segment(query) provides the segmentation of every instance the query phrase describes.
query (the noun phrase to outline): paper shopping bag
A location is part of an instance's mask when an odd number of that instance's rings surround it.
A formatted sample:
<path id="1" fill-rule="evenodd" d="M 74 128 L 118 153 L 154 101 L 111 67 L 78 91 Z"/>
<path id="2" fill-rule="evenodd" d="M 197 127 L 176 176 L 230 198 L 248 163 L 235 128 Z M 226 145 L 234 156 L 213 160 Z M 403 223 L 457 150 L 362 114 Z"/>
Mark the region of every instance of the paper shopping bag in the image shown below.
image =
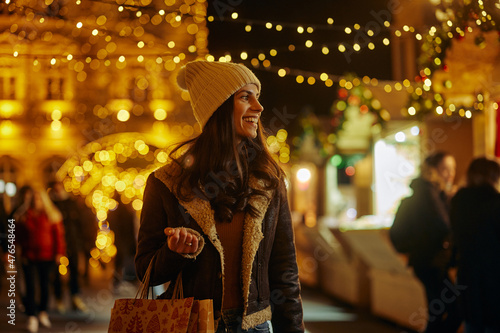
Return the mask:
<path id="1" fill-rule="evenodd" d="M 190 320 L 188 330 L 189 333 L 215 333 L 214 325 L 213 304 L 213 299 L 207 299 L 205 300 L 195 300 L 192 308 Z"/>
<path id="2" fill-rule="evenodd" d="M 108 331 L 110 333 L 187 333 L 192 311 L 194 301 L 192 297 L 183 299 L 163 299 L 159 300 L 137 299 L 119 299 L 115 301 L 114 306 L 111 311 L 111 318 Z"/>

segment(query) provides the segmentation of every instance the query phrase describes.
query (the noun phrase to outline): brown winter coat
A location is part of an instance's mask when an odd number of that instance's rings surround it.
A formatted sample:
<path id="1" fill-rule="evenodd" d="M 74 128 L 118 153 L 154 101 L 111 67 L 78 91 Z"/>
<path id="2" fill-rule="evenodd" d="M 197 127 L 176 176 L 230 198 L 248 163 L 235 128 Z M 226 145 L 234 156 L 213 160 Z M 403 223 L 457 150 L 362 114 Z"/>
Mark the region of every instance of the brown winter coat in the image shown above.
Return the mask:
<path id="1" fill-rule="evenodd" d="M 185 297 L 194 297 L 198 299 L 213 299 L 215 320 L 219 321 L 221 316 L 224 276 L 224 255 L 222 246 L 217 234 L 213 212 L 209 202 L 195 196 L 193 200 L 186 202 L 175 197 L 172 190 L 176 179 L 170 175 L 175 174 L 171 163 L 159 169 L 149 176 L 145 191 L 136 258 L 136 266 L 139 278 L 142 278 L 153 255 L 157 254 L 151 277 L 151 284 L 156 285 L 175 280 L 181 269 Z M 261 213 L 255 218 L 246 212 L 244 220 L 243 252 L 242 259 L 242 286 L 244 305 L 242 328 L 249 329 L 270 319 L 275 332 L 304 332 L 300 291 L 291 218 L 283 183 L 279 190 L 266 192 L 269 198 L 261 196 L 252 197 L 249 203 Z M 191 255 L 182 255 L 172 252 L 168 247 L 163 229 L 167 227 L 187 227 L 202 236 L 198 251 Z M 252 188 L 264 189 L 261 181 L 251 176 L 249 184 Z M 168 288 L 167 295 L 171 294 L 173 288 Z"/>

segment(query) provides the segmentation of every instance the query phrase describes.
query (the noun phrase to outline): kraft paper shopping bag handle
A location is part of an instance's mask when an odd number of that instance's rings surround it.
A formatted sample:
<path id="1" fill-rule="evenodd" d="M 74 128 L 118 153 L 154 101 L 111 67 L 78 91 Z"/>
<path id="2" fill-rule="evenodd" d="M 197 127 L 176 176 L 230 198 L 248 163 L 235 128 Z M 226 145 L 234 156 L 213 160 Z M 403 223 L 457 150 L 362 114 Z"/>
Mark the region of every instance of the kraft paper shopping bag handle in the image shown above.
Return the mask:
<path id="1" fill-rule="evenodd" d="M 139 294 L 141 299 L 148 299 L 150 283 L 150 278 L 153 265 L 156 258 L 156 252 L 151 259 L 142 281 L 141 280 L 141 285 L 136 294 L 135 298 L 136 300 Z M 185 297 L 183 297 L 182 274 L 182 270 L 178 275 L 176 281 L 173 292 L 173 299 L 181 299 Z"/>

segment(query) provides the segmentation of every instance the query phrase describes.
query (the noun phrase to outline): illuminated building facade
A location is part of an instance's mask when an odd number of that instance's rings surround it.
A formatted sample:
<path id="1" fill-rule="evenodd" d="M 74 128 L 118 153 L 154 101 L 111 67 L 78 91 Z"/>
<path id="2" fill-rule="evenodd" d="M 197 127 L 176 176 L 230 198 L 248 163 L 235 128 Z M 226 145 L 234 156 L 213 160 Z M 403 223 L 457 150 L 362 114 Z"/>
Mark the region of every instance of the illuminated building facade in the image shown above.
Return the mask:
<path id="1" fill-rule="evenodd" d="M 0 192 L 4 192 L 5 205 L 9 211 L 11 198 L 18 187 L 26 184 L 44 186 L 60 171 L 67 191 L 88 196 L 87 203 L 99 213 L 102 204 L 88 195 L 97 191 L 105 196 L 117 190 L 128 203 L 140 197 L 135 177 L 142 168 L 165 162 L 165 154 L 160 150 L 174 139 L 190 137 L 199 131 L 192 118 L 187 95 L 178 93 L 175 83 L 175 71 L 185 62 L 207 54 L 206 4 L 204 0 L 122 0 L 110 1 L 52 0 L 8 0 L 0 6 L 0 71 Z M 142 202 L 136 201 L 135 207 L 140 209 Z M 107 209 L 100 214 L 104 221 Z"/>

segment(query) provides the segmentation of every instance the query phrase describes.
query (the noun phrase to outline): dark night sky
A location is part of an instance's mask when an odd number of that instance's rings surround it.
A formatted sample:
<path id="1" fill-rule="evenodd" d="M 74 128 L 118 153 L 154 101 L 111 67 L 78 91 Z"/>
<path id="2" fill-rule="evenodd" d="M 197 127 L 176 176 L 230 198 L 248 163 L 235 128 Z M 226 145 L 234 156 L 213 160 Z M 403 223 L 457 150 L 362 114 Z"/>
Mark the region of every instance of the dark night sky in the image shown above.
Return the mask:
<path id="1" fill-rule="evenodd" d="M 262 101 L 265 108 L 268 112 L 274 108 L 281 110 L 286 107 L 288 114 L 299 115 L 306 108 L 318 114 L 327 114 L 336 96 L 335 85 L 329 89 L 319 80 L 312 86 L 306 83 L 296 84 L 294 76 L 279 77 L 276 73 L 267 71 L 262 65 L 259 69 L 251 67 L 250 60 L 261 52 L 266 53 L 266 58 L 275 66 L 336 75 L 341 75 L 351 72 L 361 77 L 365 75 L 381 79 L 391 79 L 391 47 L 382 45 L 382 39 L 389 36 L 389 31 L 382 29 L 368 40 L 368 36 L 362 32 L 346 35 L 343 28 L 358 23 L 363 31 L 365 25 L 370 24 L 375 27 L 381 27 L 376 13 L 387 13 L 387 0 L 317 0 L 299 1 L 295 0 L 283 1 L 215 0 L 208 3 L 208 15 L 214 15 L 215 21 L 208 24 L 209 31 L 209 52 L 217 58 L 229 52 L 232 56 L 234 62 L 242 62 L 254 71 L 263 84 Z M 337 47 L 340 42 L 352 44 L 355 40 L 365 45 L 372 40 L 376 46 L 375 50 L 369 50 L 365 47 L 359 53 L 353 53 L 349 59 L 343 54 L 339 52 Z M 280 23 L 284 26 L 283 31 L 277 32 L 274 28 L 270 30 L 261 25 L 253 24 L 251 32 L 245 32 L 244 28 L 247 21 Z M 313 33 L 299 34 L 296 29 L 297 25 L 317 27 Z M 243 62 L 239 56 L 242 50 L 249 53 L 249 59 Z M 306 49 L 303 44 L 309 39 L 315 43 L 312 49 Z M 322 54 L 320 45 L 328 45 L 330 50 L 328 55 Z M 273 48 L 278 50 L 278 55 L 272 58 L 267 51 Z M 230 18 L 231 12 L 238 12 L 238 23 Z M 294 44 L 298 49 L 293 52 L 286 51 L 289 44 Z M 329 27 L 326 20 L 330 17 L 334 19 L 334 24 Z M 267 121 L 265 111 L 262 120 Z M 294 27 L 286 27 L 287 22 Z M 270 111 L 266 114 L 269 119 Z"/>

